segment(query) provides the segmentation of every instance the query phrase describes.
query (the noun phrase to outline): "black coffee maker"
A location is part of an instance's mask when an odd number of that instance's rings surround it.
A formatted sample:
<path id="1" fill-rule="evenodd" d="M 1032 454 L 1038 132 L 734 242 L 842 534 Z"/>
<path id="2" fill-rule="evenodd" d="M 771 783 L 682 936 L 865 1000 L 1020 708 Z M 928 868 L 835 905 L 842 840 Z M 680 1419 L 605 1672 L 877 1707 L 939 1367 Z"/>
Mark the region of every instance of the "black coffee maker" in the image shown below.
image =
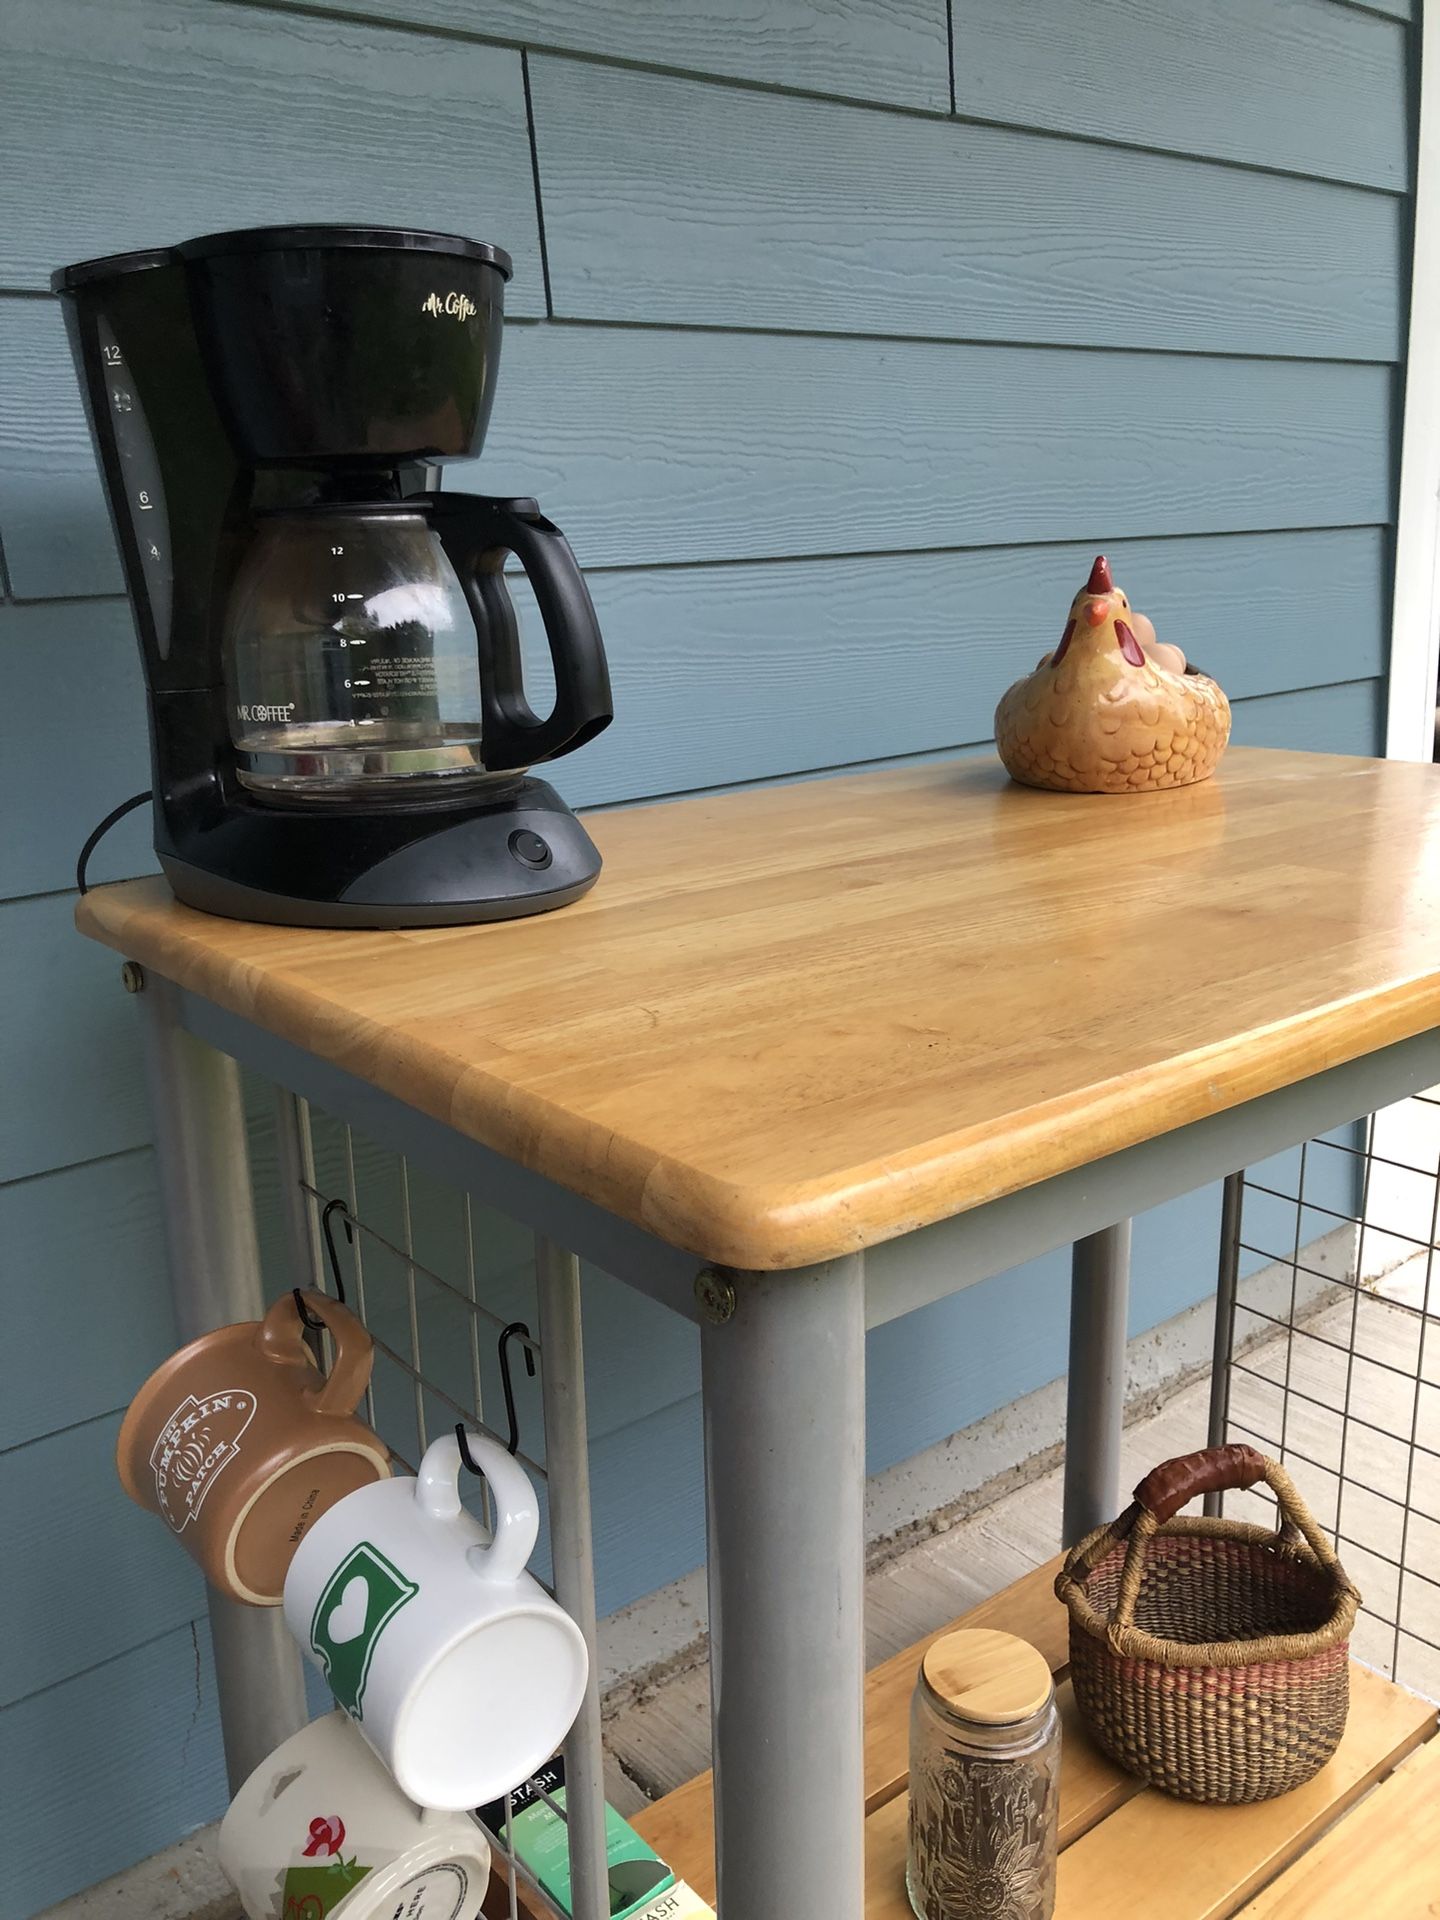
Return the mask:
<path id="1" fill-rule="evenodd" d="M 591 600 L 568 543 L 532 501 L 437 493 L 439 463 L 479 453 L 493 403 L 509 257 L 500 249 L 453 236 L 401 229 L 296 226 L 214 234 L 172 249 L 89 260 L 56 273 L 139 633 L 150 706 L 156 852 L 178 898 L 228 917 L 313 926 L 409 926 L 495 920 L 566 905 L 593 885 L 601 861 L 588 835 L 552 789 L 526 771 L 592 739 L 613 717 L 606 662 Z M 554 667 L 554 710 L 539 719 L 524 696 L 517 622 L 502 570 L 512 554 L 530 577 Z"/>

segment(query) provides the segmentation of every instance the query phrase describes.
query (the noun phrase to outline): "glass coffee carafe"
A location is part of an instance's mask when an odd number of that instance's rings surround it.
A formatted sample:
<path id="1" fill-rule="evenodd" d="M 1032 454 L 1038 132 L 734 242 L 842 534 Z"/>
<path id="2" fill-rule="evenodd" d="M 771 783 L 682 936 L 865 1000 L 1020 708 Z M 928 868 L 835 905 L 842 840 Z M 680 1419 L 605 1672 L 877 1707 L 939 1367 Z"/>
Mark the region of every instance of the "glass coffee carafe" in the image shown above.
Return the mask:
<path id="1" fill-rule="evenodd" d="M 416 780 L 470 783 L 484 778 L 480 676 L 474 624 L 460 582 L 425 514 L 390 505 L 382 509 L 281 513 L 264 518 L 231 595 L 226 634 L 226 663 L 238 777 L 250 789 L 293 798 L 375 796 L 406 791 Z"/>
<path id="2" fill-rule="evenodd" d="M 511 785 L 522 768 L 579 742 L 570 714 L 599 644 L 592 609 L 568 544 L 528 501 L 497 502 L 457 495 L 279 511 L 261 516 L 231 592 L 225 622 L 225 668 L 237 777 L 253 793 L 278 801 L 380 802 L 472 795 L 478 784 Z M 538 720 L 523 699 L 517 625 L 501 568 L 512 551 L 531 574 L 555 665 L 556 705 L 548 720 Z"/>

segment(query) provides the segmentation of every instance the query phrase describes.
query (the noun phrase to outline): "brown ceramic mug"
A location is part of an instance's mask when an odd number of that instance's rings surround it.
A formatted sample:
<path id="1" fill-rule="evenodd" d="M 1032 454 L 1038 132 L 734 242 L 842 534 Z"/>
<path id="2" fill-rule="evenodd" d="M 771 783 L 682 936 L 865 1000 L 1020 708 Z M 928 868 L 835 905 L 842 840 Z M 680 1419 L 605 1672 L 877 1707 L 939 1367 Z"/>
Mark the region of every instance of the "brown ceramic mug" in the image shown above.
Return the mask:
<path id="1" fill-rule="evenodd" d="M 323 1294 L 309 1291 L 280 1298 L 260 1321 L 235 1324 L 206 1333 L 173 1355 L 148 1379 L 127 1410 L 117 1441 L 117 1465 L 123 1488 L 139 1505 L 163 1517 L 215 1587 L 243 1602 L 279 1606 L 290 1561 L 312 1523 L 349 1492 L 390 1476 L 388 1449 L 354 1413 L 370 1378 L 374 1348 L 368 1331 L 343 1305 Z M 334 1361 L 328 1376 L 320 1374 L 306 1340 L 299 1299 L 326 1325 L 334 1340 Z"/>

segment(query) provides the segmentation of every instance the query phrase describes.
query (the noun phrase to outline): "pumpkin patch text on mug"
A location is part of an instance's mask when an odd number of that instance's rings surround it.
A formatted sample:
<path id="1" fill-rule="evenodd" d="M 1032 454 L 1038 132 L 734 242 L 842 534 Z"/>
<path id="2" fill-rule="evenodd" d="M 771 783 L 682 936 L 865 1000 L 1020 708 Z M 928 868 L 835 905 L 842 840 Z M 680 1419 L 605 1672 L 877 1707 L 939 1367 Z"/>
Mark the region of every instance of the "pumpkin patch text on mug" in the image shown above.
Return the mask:
<path id="1" fill-rule="evenodd" d="M 525 1569 L 537 1539 L 539 1516 L 534 1490 L 523 1468 L 497 1443 L 472 1433 L 467 1446 L 491 1489 L 496 1517 L 494 1536 L 460 1504 L 460 1448 L 453 1434 L 434 1441 L 422 1458 L 418 1477 L 402 1476 L 352 1492 L 314 1524 L 297 1550 L 284 1586 L 286 1623 L 406 1795 L 419 1805 L 444 1810 L 472 1808 L 497 1798 L 530 1776 L 561 1745 L 580 1708 L 588 1675 L 588 1655 L 582 1631 Z"/>
<path id="2" fill-rule="evenodd" d="M 356 1488 L 389 1477 L 389 1450 L 354 1413 L 370 1377 L 374 1349 L 368 1332 L 340 1303 L 315 1291 L 300 1296 L 329 1329 L 336 1347 L 329 1376 L 320 1374 L 305 1339 L 305 1328 L 293 1294 L 283 1295 L 259 1322 L 240 1323 L 206 1333 L 169 1358 L 142 1387 L 125 1415 L 117 1442 L 117 1465 L 123 1488 L 138 1504 L 161 1516 L 217 1589 L 251 1605 L 279 1605 L 289 1561 L 306 1532 L 329 1507 Z"/>

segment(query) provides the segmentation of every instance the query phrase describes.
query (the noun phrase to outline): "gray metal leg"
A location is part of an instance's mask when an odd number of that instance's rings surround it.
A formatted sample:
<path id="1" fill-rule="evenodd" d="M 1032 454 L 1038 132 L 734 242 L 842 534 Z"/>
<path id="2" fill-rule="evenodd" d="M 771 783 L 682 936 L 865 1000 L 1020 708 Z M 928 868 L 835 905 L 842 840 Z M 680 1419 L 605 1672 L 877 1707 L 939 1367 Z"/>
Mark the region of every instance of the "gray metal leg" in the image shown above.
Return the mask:
<path id="1" fill-rule="evenodd" d="M 863 1909 L 864 1316 L 863 1260 L 857 1256 L 792 1273 L 735 1276 L 733 1297 L 724 1286 L 708 1289 L 702 1356 L 709 1537 L 709 1586 L 716 1840 L 721 1920 L 861 1920 Z"/>
<path id="2" fill-rule="evenodd" d="M 605 1798 L 602 1750 L 579 1259 L 537 1236 L 536 1252 L 551 1547 L 556 1597 L 582 1628 L 590 1651 L 590 1678 L 582 1708 L 565 1746 L 566 1801 L 572 1882 L 572 1912 L 576 1920 L 606 1920 L 610 1913 L 604 1815 Z"/>
<path id="3" fill-rule="evenodd" d="M 1238 1280 L 1240 1225 L 1243 1200 L 1243 1172 L 1226 1177 L 1223 1191 L 1207 1446 L 1223 1445 L 1228 1433 L 1230 1390 L 1230 1361 L 1233 1345 L 1234 1320 Z M 1222 1513 L 1223 1494 L 1211 1493 L 1204 1496 L 1204 1513 L 1215 1518 Z"/>
<path id="4" fill-rule="evenodd" d="M 315 1206 L 303 1188 L 315 1185 L 315 1169 L 308 1103 L 284 1087 L 275 1087 L 276 1153 L 280 1204 L 291 1265 L 291 1284 L 301 1287 L 321 1287 L 324 1283 L 322 1240 Z"/>
<path id="5" fill-rule="evenodd" d="M 1120 1452 L 1125 1400 L 1131 1225 L 1127 1220 L 1075 1242 L 1073 1252 L 1063 1520 L 1064 1544 L 1068 1546 L 1095 1527 L 1114 1518 L 1120 1509 Z"/>
<path id="6" fill-rule="evenodd" d="M 264 1307 L 239 1071 L 234 1061 L 196 1041 L 176 1024 L 174 988 L 155 979 L 141 992 L 146 1073 L 154 1123 L 156 1156 L 177 1331 L 183 1343 L 216 1326 L 259 1317 Z M 211 1592 L 209 1608 L 226 1763 L 232 1789 L 308 1718 L 299 1652 L 279 1609 L 250 1608 Z"/>

